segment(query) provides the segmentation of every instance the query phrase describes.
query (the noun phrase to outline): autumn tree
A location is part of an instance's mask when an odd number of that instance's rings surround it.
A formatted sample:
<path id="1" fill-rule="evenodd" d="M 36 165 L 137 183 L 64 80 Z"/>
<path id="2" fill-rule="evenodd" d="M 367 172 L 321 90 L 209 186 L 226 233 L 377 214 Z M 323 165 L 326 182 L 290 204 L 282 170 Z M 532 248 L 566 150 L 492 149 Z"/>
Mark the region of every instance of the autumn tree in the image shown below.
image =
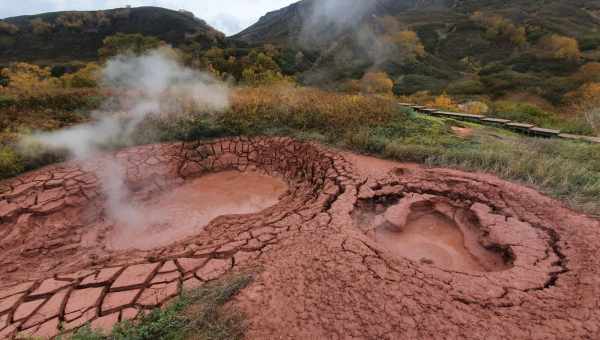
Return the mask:
<path id="1" fill-rule="evenodd" d="M 600 136 L 600 82 L 586 83 L 575 92 L 568 95 L 575 110 L 581 113 L 596 135 Z"/>
<path id="2" fill-rule="evenodd" d="M 98 11 L 95 13 L 96 17 L 96 25 L 99 27 L 105 27 L 110 26 L 110 25 L 112 22 L 111 18 L 107 12 L 103 11 Z"/>
<path id="3" fill-rule="evenodd" d="M 401 23 L 395 18 L 391 16 L 384 16 L 375 20 L 373 30 L 375 34 L 375 44 L 372 51 L 380 61 L 401 61 L 407 59 L 415 59 L 425 55 L 425 49 L 416 32 L 403 28 Z"/>
<path id="4" fill-rule="evenodd" d="M 434 100 L 426 104 L 426 106 L 429 106 L 444 110 L 457 110 L 459 106 L 455 103 L 453 99 L 444 92 L 440 95 L 435 97 Z"/>
<path id="5" fill-rule="evenodd" d="M 579 80 L 583 82 L 600 82 L 600 62 L 589 62 L 582 66 L 576 74 L 575 77 Z"/>
<path id="6" fill-rule="evenodd" d="M 99 52 L 100 58 L 107 58 L 122 54 L 131 54 L 140 55 L 164 45 L 165 43 L 155 37 L 149 36 L 145 36 L 141 34 L 131 34 L 117 33 L 117 34 L 107 37 L 103 41 L 103 45 Z"/>
<path id="7" fill-rule="evenodd" d="M 395 32 L 396 33 L 389 34 L 384 37 L 384 41 L 389 44 L 396 47 L 398 51 L 405 57 L 413 59 L 417 57 L 421 57 L 425 55 L 425 49 L 418 36 L 414 31 L 406 30 Z"/>
<path id="8" fill-rule="evenodd" d="M 361 84 L 360 80 L 354 79 L 350 79 L 343 82 L 340 86 L 340 90 L 344 92 L 355 94 L 357 94 L 361 92 Z"/>
<path id="9" fill-rule="evenodd" d="M 0 34 L 2 33 L 12 35 L 12 34 L 16 34 L 19 30 L 19 28 L 15 25 L 11 23 L 1 20 L 0 21 Z"/>
<path id="10" fill-rule="evenodd" d="M 61 76 L 60 80 L 64 88 L 92 88 L 97 86 L 101 73 L 101 69 L 99 65 L 95 63 L 87 63 L 86 66 L 74 73 L 68 73 Z"/>
<path id="11" fill-rule="evenodd" d="M 53 28 L 52 24 L 46 22 L 42 19 L 41 18 L 37 18 L 30 21 L 31 28 L 33 33 L 37 35 L 43 35 L 47 34 L 51 32 Z"/>
<path id="12" fill-rule="evenodd" d="M 486 103 L 478 101 L 469 101 L 469 102 L 459 105 L 459 108 L 463 111 L 470 114 L 482 115 L 485 114 L 489 111 L 489 107 Z"/>
<path id="13" fill-rule="evenodd" d="M 523 26 L 518 26 L 508 19 L 498 15 L 489 15 L 482 12 L 478 11 L 472 14 L 470 19 L 478 25 L 485 29 L 485 36 L 487 40 L 504 41 L 509 41 L 514 45 L 518 47 L 525 45 L 527 42 L 527 32 Z"/>
<path id="14" fill-rule="evenodd" d="M 580 59 L 581 55 L 578 42 L 576 39 L 555 34 L 542 38 L 539 44 L 540 49 L 545 52 L 544 54 L 549 57 L 555 59 L 571 61 L 576 61 Z"/>
<path id="15" fill-rule="evenodd" d="M 366 72 L 360 81 L 360 90 L 364 93 L 370 93 L 391 94 L 394 84 L 393 82 L 385 72 Z"/>
<path id="16" fill-rule="evenodd" d="M 268 84 L 283 81 L 291 81 L 290 78 L 283 75 L 279 66 L 270 56 L 264 53 L 253 50 L 249 55 L 243 58 L 242 62 L 244 65 L 241 78 L 244 83 L 257 85 L 258 84 Z"/>
<path id="17" fill-rule="evenodd" d="M 60 27 L 77 30 L 78 30 L 84 27 L 86 17 L 84 13 L 76 12 L 69 12 L 59 16 L 56 20 L 56 24 Z"/>
<path id="18" fill-rule="evenodd" d="M 48 67 L 43 68 L 36 65 L 25 63 L 15 63 L 2 70 L 1 76 L 9 80 L 5 90 L 11 91 L 18 95 L 33 95 L 46 92 L 51 88 L 56 85 L 55 81 L 51 77 L 51 73 Z"/>
<path id="19" fill-rule="evenodd" d="M 509 20 L 499 15 L 489 15 L 479 11 L 475 11 L 471 16 L 470 19 L 485 29 L 485 37 L 489 40 L 500 40 L 509 41 L 516 46 L 523 46 L 527 41 L 526 29 L 522 26 L 518 26 Z"/>

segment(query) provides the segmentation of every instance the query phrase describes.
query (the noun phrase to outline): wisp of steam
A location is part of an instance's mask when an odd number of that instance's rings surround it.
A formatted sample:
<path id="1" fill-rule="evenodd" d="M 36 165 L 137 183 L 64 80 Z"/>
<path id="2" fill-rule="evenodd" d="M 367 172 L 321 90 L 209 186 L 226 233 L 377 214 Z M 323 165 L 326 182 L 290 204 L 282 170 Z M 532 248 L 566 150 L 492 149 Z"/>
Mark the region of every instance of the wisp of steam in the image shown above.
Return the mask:
<path id="1" fill-rule="evenodd" d="M 102 105 L 102 109 L 91 113 L 92 122 L 49 133 L 37 133 L 27 139 L 23 143 L 38 142 L 51 149 L 66 150 L 74 160 L 84 161 L 98 156 L 106 145 L 117 142 L 121 145 L 130 144 L 133 135 L 146 118 L 165 114 L 169 118 L 182 114 L 191 106 L 197 109 L 199 114 L 224 110 L 229 106 L 229 89 L 225 84 L 208 74 L 184 67 L 176 59 L 171 50 L 159 49 L 140 56 L 122 55 L 108 60 L 102 71 L 102 85 L 121 95 L 110 98 Z M 153 222 L 145 220 L 145 213 L 132 205 L 128 198 L 129 194 L 125 180 L 125 171 L 115 158 L 107 157 L 106 161 L 95 171 L 107 200 L 107 215 L 118 223 L 129 225 L 141 225 Z"/>

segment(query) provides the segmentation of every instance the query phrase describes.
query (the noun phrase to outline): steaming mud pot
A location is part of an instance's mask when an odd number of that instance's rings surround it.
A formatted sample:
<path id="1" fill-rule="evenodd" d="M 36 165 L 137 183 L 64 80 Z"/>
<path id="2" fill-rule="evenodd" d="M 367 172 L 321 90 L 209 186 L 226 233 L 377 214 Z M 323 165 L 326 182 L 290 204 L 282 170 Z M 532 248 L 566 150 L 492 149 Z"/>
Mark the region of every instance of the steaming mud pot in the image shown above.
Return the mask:
<path id="1" fill-rule="evenodd" d="M 281 179 L 253 172 L 226 171 L 214 174 L 210 174 L 187 182 L 180 186 L 138 205 L 137 209 L 144 212 L 145 218 L 141 225 L 124 224 L 116 226 L 114 231 L 109 237 L 108 243 L 110 248 L 115 250 L 134 249 L 147 250 L 166 245 L 193 235 L 199 232 L 211 221 L 219 216 L 256 213 L 277 203 L 280 196 L 284 194 L 287 189 L 286 183 Z"/>
<path id="2" fill-rule="evenodd" d="M 107 330 L 117 321 L 131 319 L 149 309 L 158 308 L 185 289 L 199 286 L 232 271 L 261 268 L 254 281 L 233 302 L 248 315 L 248 339 L 281 338 L 482 339 L 600 339 L 600 257 L 596 256 L 600 240 L 600 223 L 528 188 L 485 175 L 442 169 L 429 169 L 329 150 L 319 145 L 282 138 L 239 138 L 204 142 L 166 144 L 133 148 L 86 163 L 67 163 L 45 168 L 2 183 L 3 189 L 0 204 L 0 339 L 31 336 L 51 337 L 90 324 Z M 124 164 L 129 199 L 148 216 L 162 208 L 166 232 L 140 231 L 141 246 L 111 246 L 119 226 L 108 214 L 107 199 L 93 171 L 109 158 Z M 217 203 L 240 188 L 259 191 L 263 200 L 250 208 L 237 203 L 209 216 L 199 214 L 207 200 Z M 214 185 L 209 198 L 199 189 Z"/>

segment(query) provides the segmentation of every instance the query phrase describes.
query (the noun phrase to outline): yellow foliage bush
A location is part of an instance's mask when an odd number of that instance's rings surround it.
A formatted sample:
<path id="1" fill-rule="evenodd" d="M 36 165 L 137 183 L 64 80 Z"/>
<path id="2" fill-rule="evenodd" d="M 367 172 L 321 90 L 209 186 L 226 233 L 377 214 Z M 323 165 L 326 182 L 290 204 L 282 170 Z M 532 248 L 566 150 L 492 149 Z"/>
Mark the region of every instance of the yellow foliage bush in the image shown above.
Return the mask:
<path id="1" fill-rule="evenodd" d="M 486 114 L 489 110 L 489 106 L 486 103 L 478 101 L 471 101 L 464 104 L 459 105 L 460 110 L 461 110 L 466 113 L 480 115 Z"/>
<path id="2" fill-rule="evenodd" d="M 525 28 L 514 24 L 510 20 L 498 15 L 488 15 L 476 10 L 471 17 L 471 20 L 486 28 L 486 35 L 489 40 L 504 39 L 511 41 L 515 46 L 523 46 L 527 41 L 527 37 Z"/>
<path id="3" fill-rule="evenodd" d="M 63 88 L 92 88 L 97 86 L 101 71 L 101 67 L 95 63 L 88 63 L 87 65 L 74 73 L 64 74 L 60 79 Z"/>
<path id="4" fill-rule="evenodd" d="M 368 93 L 391 94 L 394 83 L 385 72 L 366 72 L 358 84 L 360 89 L 364 93 Z"/>
<path id="5" fill-rule="evenodd" d="M 600 62 L 589 62 L 580 68 L 576 75 L 576 78 L 584 82 L 600 82 Z"/>
<path id="6" fill-rule="evenodd" d="M 0 20 L 0 33 L 3 33 L 11 35 L 17 33 L 19 30 L 19 28 L 15 25 L 5 21 Z"/>
<path id="7" fill-rule="evenodd" d="M 567 97 L 571 102 L 573 109 L 581 114 L 592 129 L 596 135 L 600 136 L 600 82 L 592 82 L 583 85 L 576 91 L 568 94 Z"/>
<path id="8" fill-rule="evenodd" d="M 37 35 L 42 35 L 50 33 L 52 31 L 53 27 L 50 23 L 45 22 L 42 18 L 37 18 L 30 21 L 31 28 L 33 33 Z"/>
<path id="9" fill-rule="evenodd" d="M 384 37 L 384 41 L 387 43 L 397 47 L 402 53 L 406 57 L 414 58 L 417 57 L 421 57 L 425 55 L 425 50 L 424 46 L 417 35 L 414 31 L 406 30 L 402 30 L 404 31 L 395 32 L 388 34 Z"/>
<path id="10" fill-rule="evenodd" d="M 440 95 L 435 97 L 434 100 L 426 104 L 427 106 L 431 106 L 439 109 L 446 110 L 458 110 L 458 106 L 453 100 L 453 99 L 444 92 Z"/>
<path id="11" fill-rule="evenodd" d="M 277 63 L 272 58 L 272 57 L 265 53 L 253 51 L 248 56 L 244 58 L 243 62 L 247 65 L 242 72 L 242 82 L 249 85 L 266 85 L 282 82 L 294 83 L 294 78 L 283 75 Z"/>
<path id="12" fill-rule="evenodd" d="M 555 34 L 553 35 L 547 36 L 541 39 L 539 46 L 551 58 L 564 60 L 571 61 L 575 61 L 581 58 L 581 53 L 578 42 L 576 39 Z"/>
<path id="13" fill-rule="evenodd" d="M 56 80 L 51 78 L 50 69 L 47 67 L 43 68 L 36 65 L 25 63 L 16 63 L 2 70 L 2 76 L 9 79 L 8 86 L 4 87 L 1 91 L 8 92 L 18 95 L 29 95 L 29 96 L 40 93 L 45 93 L 57 85 Z"/>
<path id="14" fill-rule="evenodd" d="M 345 81 L 340 87 L 340 89 L 344 92 L 349 93 L 356 94 L 360 93 L 361 89 L 361 85 L 359 80 L 353 79 L 352 79 Z"/>
<path id="15" fill-rule="evenodd" d="M 283 85 L 266 86 L 239 88 L 234 91 L 232 98 L 232 105 L 230 110 L 223 114 L 223 123 L 230 129 L 242 132 L 263 127 L 263 125 L 295 128 L 339 131 L 356 128 L 369 124 L 379 124 L 387 122 L 400 110 L 394 98 L 380 96 L 347 94 L 336 92 L 330 92 L 312 88 Z"/>
<path id="16" fill-rule="evenodd" d="M 67 12 L 67 13 L 60 15 L 56 20 L 57 25 L 61 26 L 68 29 L 80 29 L 89 21 L 93 19 L 90 13 L 84 12 Z"/>

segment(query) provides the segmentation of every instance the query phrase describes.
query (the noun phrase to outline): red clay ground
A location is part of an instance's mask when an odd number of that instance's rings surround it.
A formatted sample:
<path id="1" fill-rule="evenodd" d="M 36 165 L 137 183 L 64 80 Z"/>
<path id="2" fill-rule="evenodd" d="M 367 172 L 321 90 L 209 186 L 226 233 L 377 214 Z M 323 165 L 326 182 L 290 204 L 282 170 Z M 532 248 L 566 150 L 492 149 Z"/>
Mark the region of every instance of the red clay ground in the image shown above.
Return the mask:
<path id="1" fill-rule="evenodd" d="M 3 183 L 0 211 L 0 338 L 32 336 L 51 337 L 91 322 L 93 327 L 109 328 L 116 322 L 160 306 L 183 290 L 220 277 L 226 272 L 259 266 L 258 278 L 232 302 L 248 314 L 248 339 L 298 338 L 457 339 L 600 339 L 600 258 L 596 255 L 600 240 L 600 222 L 574 212 L 533 190 L 484 175 L 441 169 L 428 169 L 332 151 L 317 145 L 286 139 L 225 139 L 207 143 L 178 143 L 132 148 L 115 155 L 127 167 L 127 184 L 134 194 L 130 201 L 155 210 L 164 205 L 169 219 L 139 232 L 146 250 L 128 249 L 126 242 L 115 248 L 114 240 L 123 226 L 107 217 L 104 198 L 93 170 L 103 161 L 85 164 L 67 163 L 36 171 Z M 227 201 L 194 195 L 195 181 L 202 181 L 202 175 L 234 170 L 261 177 L 242 181 L 232 178 L 229 194 L 244 202 L 243 193 L 253 191 L 261 197 L 248 211 L 235 204 L 225 210 L 245 214 L 220 216 L 207 223 L 193 212 L 194 203 L 181 210 L 170 205 L 183 197 L 196 197 L 199 210 L 211 208 L 201 201 L 211 200 L 219 208 Z M 216 183 L 217 192 L 228 186 L 220 178 L 203 183 Z M 167 233 L 163 230 L 181 226 L 181 221 L 191 221 L 179 232 Z"/>

